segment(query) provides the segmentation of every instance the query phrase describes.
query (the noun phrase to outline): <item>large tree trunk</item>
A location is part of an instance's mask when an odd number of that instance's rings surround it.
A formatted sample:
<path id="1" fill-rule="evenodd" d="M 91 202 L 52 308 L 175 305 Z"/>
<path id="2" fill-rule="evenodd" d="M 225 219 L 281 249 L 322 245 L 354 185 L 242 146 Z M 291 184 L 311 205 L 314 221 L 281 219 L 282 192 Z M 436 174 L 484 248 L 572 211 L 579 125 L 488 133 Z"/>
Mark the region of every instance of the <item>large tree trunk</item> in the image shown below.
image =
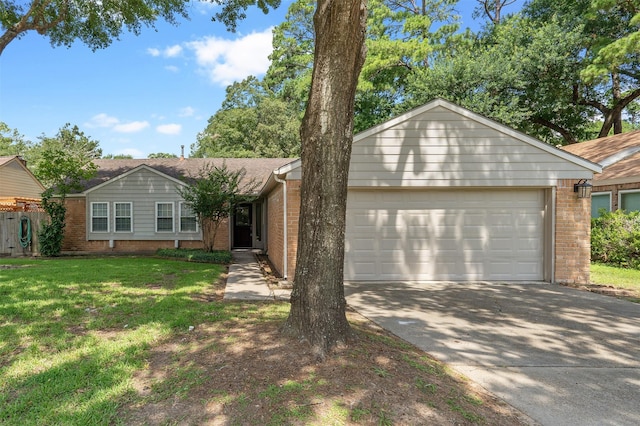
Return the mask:
<path id="1" fill-rule="evenodd" d="M 345 313 L 346 305 L 343 282 L 344 242 L 347 184 L 353 134 L 354 99 L 359 75 L 365 58 L 366 0 L 318 0 L 314 19 L 316 39 L 312 83 L 308 104 L 301 128 L 302 152 L 301 209 L 299 223 L 299 235 L 294 285 L 291 298 L 291 310 L 283 330 L 308 341 L 319 358 L 323 358 L 331 348 L 348 340 L 351 332 Z"/>

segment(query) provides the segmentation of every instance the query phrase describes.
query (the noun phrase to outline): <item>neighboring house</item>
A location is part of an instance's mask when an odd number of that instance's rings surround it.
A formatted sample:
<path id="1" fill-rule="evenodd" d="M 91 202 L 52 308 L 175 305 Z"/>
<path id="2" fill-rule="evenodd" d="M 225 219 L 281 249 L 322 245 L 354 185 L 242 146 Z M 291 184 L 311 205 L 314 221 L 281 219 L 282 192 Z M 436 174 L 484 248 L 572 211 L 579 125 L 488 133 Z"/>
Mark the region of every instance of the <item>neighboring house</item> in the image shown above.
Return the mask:
<path id="1" fill-rule="evenodd" d="M 436 280 L 467 281 L 473 280 L 506 281 L 589 282 L 590 254 L 590 199 L 578 199 L 573 184 L 602 170 L 599 165 L 565 152 L 444 100 L 436 100 L 355 136 L 350 169 L 347 208 L 345 280 L 361 281 Z M 88 184 L 82 193 L 69 196 L 65 250 L 98 252 L 150 250 L 160 247 L 201 247 L 201 234 L 188 210 L 182 203 L 175 187 L 184 183 L 179 176 L 195 175 L 202 162 L 223 162 L 219 159 L 159 159 L 151 160 L 98 160 L 99 176 Z M 300 159 L 226 159 L 227 167 L 233 170 L 243 167 L 253 176 L 265 182 L 255 202 L 239 207 L 217 239 L 216 248 L 250 247 L 265 250 L 279 274 L 293 280 L 297 244 L 301 176 Z"/>
<path id="2" fill-rule="evenodd" d="M 46 189 L 43 186 L 26 166 L 26 162 L 19 156 L 0 156 L 0 211 L 21 211 L 38 210 L 42 192 Z"/>
<path id="3" fill-rule="evenodd" d="M 618 209 L 622 209 L 627 211 L 640 210 L 640 131 L 629 132 L 570 145 L 563 147 L 565 151 L 575 154 L 599 164 L 603 167 L 603 172 L 595 176 L 593 180 L 591 217 L 598 217 L 601 209 L 608 211 L 614 211 Z"/>
<path id="4" fill-rule="evenodd" d="M 255 179 L 258 184 L 262 183 L 274 169 L 293 159 L 233 159 L 171 158 L 167 159 L 140 159 L 94 160 L 99 169 L 96 177 L 84 183 L 82 192 L 69 194 L 66 199 L 67 213 L 63 252 L 152 252 L 159 248 L 181 247 L 188 248 L 199 248 L 203 247 L 201 231 L 194 214 L 183 201 L 177 188 L 186 185 L 188 180 L 197 176 L 205 165 L 220 166 L 224 163 L 231 170 L 246 169 L 246 179 Z M 214 247 L 220 249 L 258 247 L 264 247 L 263 224 L 261 204 L 257 202 L 237 207 L 230 221 L 219 228 Z"/>

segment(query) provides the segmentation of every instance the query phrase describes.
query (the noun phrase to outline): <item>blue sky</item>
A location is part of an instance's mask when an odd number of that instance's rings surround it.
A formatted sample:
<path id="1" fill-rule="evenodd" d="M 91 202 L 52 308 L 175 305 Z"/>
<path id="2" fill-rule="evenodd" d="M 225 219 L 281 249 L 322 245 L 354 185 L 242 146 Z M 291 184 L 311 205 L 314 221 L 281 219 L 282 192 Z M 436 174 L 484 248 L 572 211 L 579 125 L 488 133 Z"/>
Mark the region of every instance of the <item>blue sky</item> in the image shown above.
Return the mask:
<path id="1" fill-rule="evenodd" d="M 79 42 L 70 47 L 52 47 L 47 39 L 34 33 L 12 42 L 0 56 L 0 119 L 32 141 L 42 135 L 53 136 L 67 123 L 78 126 L 87 135 L 99 142 L 104 154 L 129 154 L 136 158 L 146 158 L 150 153 L 164 152 L 179 155 L 183 144 L 187 156 L 198 133 L 205 129 L 208 120 L 220 107 L 227 85 L 251 75 L 261 76 L 269 66 L 268 56 L 271 52 L 272 28 L 282 22 L 288 6 L 293 0 L 283 0 L 280 7 L 266 15 L 254 8 L 249 10 L 247 19 L 239 24 L 236 33 L 229 33 L 221 23 L 211 21 L 215 8 L 207 3 L 193 2 L 189 20 L 175 26 L 159 21 L 155 29 L 143 28 L 140 36 L 125 33 L 108 48 L 94 51 Z M 463 16 L 472 9 L 476 1 L 462 0 L 459 7 Z"/>

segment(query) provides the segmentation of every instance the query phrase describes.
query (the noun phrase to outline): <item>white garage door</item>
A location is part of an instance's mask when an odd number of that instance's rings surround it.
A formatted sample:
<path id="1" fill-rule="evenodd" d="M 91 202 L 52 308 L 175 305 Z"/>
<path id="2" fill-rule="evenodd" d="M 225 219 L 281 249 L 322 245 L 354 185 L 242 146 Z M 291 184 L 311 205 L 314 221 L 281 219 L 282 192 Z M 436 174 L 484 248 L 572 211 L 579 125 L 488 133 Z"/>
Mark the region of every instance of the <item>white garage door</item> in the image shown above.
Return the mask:
<path id="1" fill-rule="evenodd" d="M 350 190 L 348 196 L 345 265 L 345 280 L 444 280 L 465 281 L 472 280 L 543 280 L 543 266 L 544 228 L 543 224 L 544 190 L 519 190 L 449 190 L 445 191 L 385 190 Z"/>

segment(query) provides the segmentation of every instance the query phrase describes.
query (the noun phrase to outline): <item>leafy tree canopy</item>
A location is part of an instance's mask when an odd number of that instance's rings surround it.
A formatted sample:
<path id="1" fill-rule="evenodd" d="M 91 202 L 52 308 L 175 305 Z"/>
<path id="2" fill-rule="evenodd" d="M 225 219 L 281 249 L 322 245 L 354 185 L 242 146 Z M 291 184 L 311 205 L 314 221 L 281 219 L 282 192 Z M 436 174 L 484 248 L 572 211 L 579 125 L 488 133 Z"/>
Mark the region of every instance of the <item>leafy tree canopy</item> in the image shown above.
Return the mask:
<path id="1" fill-rule="evenodd" d="M 0 122 L 0 156 L 20 155 L 24 156 L 32 146 L 31 142 L 24 139 L 24 136 L 20 134 L 17 129 L 11 129 L 5 122 Z"/>
<path id="2" fill-rule="evenodd" d="M 72 190 L 79 189 L 81 182 L 92 177 L 98 169 L 92 161 L 100 158 L 102 153 L 98 142 L 85 135 L 76 125 L 67 124 L 53 137 L 41 136 L 39 145 L 36 151 L 36 159 L 33 172 L 44 185 L 63 197 Z"/>
<path id="3" fill-rule="evenodd" d="M 187 17 L 187 8 L 189 3 L 182 0 L 107 1 L 34 0 L 27 1 L 7 0 L 0 0 L 0 56 L 9 43 L 30 31 L 34 31 L 50 39 L 52 46 L 70 46 L 78 39 L 93 50 L 108 47 L 113 39 L 117 39 L 125 29 L 138 35 L 143 26 L 153 26 L 157 19 L 162 18 L 171 23 L 176 23 L 178 17 Z"/>

